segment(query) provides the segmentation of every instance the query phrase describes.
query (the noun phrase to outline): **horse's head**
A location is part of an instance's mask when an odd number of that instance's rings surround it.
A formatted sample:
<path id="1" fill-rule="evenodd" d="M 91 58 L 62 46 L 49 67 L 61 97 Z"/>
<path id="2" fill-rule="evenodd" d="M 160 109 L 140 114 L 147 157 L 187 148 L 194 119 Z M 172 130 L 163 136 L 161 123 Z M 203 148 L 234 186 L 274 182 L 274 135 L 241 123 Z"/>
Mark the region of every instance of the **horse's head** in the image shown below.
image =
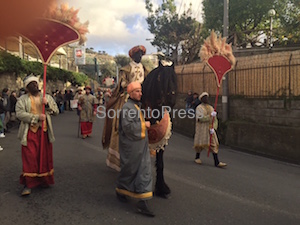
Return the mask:
<path id="1" fill-rule="evenodd" d="M 148 105 L 152 108 L 158 108 L 162 106 L 168 106 L 173 108 L 176 102 L 177 82 L 177 77 L 174 68 L 174 64 L 170 65 L 164 65 L 159 61 L 159 66 L 151 71 L 146 78 L 143 83 L 143 97 L 142 101 Z"/>

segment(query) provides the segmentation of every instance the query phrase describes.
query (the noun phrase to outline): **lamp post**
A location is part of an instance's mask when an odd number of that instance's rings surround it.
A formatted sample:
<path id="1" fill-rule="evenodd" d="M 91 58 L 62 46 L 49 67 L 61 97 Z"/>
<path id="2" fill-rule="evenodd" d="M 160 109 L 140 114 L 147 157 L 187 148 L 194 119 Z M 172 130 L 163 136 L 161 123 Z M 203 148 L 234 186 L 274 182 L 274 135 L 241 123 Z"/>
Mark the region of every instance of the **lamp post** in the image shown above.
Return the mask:
<path id="1" fill-rule="evenodd" d="M 223 121 L 227 121 L 228 119 L 229 110 L 228 109 L 228 99 L 229 91 L 228 74 L 226 78 L 226 76 L 223 77 L 222 88 L 222 119 Z M 224 5 L 223 24 L 223 37 L 228 37 L 229 21 L 229 17 L 228 13 L 229 7 L 229 0 L 224 0 Z"/>
<path id="2" fill-rule="evenodd" d="M 269 50 L 271 50 L 273 46 L 273 40 L 272 35 L 273 25 L 272 27 L 273 22 L 273 18 L 276 14 L 276 11 L 274 9 L 270 9 L 268 12 L 268 14 L 270 17 L 270 35 L 269 46 Z"/>

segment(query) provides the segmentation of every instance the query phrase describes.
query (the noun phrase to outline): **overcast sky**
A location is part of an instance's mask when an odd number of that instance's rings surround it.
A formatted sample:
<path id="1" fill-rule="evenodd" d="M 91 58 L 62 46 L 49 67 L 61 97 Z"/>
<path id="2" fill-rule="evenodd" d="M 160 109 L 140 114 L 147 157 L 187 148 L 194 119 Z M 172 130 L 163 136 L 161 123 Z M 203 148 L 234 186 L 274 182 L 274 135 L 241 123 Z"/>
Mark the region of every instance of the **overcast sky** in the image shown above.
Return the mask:
<path id="1" fill-rule="evenodd" d="M 78 15 L 81 22 L 89 21 L 89 32 L 87 36 L 88 39 L 86 45 L 88 48 L 92 47 L 97 51 L 104 51 L 110 55 L 127 54 L 130 48 L 136 45 L 140 44 L 145 46 L 147 50 L 146 54 L 150 54 L 156 52 L 156 50 L 147 39 L 154 37 L 149 31 L 148 32 L 146 19 L 147 15 L 147 11 L 145 8 L 145 0 L 65 0 L 62 2 L 68 2 L 69 7 L 73 7 L 76 9 L 80 9 Z M 193 15 L 197 20 L 201 21 L 202 5 L 202 0 L 175 0 L 177 7 L 177 11 L 182 12 L 185 4 L 188 8 L 189 3 L 192 3 L 193 9 Z M 161 4 L 162 0 L 152 0 L 153 5 Z"/>

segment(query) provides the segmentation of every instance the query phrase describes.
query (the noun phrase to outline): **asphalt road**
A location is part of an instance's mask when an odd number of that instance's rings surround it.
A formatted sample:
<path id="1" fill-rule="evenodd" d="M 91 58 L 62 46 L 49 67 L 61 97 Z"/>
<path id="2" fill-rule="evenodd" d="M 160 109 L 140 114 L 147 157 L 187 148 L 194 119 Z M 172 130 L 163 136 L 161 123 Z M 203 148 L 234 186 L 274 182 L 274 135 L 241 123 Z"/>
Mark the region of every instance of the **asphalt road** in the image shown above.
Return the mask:
<path id="1" fill-rule="evenodd" d="M 115 196 L 115 183 L 118 173 L 105 166 L 106 153 L 101 146 L 101 135 L 104 122 L 98 118 L 94 124 L 93 136 L 84 140 L 77 137 L 78 119 L 75 111 L 65 113 L 53 118 L 54 129 L 56 138 L 54 145 L 54 155 L 55 185 L 47 189 L 35 188 L 29 197 L 20 197 L 22 187 L 19 183 L 19 178 L 22 168 L 20 144 L 17 138 L 17 129 L 13 129 L 6 137 L 0 139 L 0 145 L 5 148 L 0 154 L 0 225 L 46 225 L 50 224 L 65 225 L 119 224 L 126 225 L 152 224 L 165 225 L 209 224 L 218 225 L 246 225 L 250 224 L 259 225 L 300 225 L 300 166 L 237 151 L 221 146 L 219 155 L 220 159 L 228 164 L 227 169 L 214 168 L 212 156 L 208 158 L 204 152 L 201 156 L 203 164 L 199 165 L 194 163 L 193 139 L 174 133 L 164 154 L 165 164 L 165 179 L 172 191 L 171 199 L 152 198 L 150 204 L 157 217 L 149 218 L 136 213 L 134 207 L 134 200 L 127 204 L 119 202 Z M 154 158 L 153 160 L 153 174 L 155 178 Z"/>

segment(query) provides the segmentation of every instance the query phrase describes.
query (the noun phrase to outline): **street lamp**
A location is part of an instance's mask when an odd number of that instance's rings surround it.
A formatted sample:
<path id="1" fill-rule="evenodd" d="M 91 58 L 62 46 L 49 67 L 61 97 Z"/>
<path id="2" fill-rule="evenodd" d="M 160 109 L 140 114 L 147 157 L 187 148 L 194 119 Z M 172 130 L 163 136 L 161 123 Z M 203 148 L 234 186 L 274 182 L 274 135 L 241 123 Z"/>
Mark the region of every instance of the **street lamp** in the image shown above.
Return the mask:
<path id="1" fill-rule="evenodd" d="M 268 12 L 268 14 L 270 17 L 270 35 L 269 46 L 269 50 L 271 50 L 273 46 L 272 30 L 273 28 L 272 24 L 273 22 L 273 18 L 276 14 L 276 11 L 274 9 L 270 9 Z"/>

